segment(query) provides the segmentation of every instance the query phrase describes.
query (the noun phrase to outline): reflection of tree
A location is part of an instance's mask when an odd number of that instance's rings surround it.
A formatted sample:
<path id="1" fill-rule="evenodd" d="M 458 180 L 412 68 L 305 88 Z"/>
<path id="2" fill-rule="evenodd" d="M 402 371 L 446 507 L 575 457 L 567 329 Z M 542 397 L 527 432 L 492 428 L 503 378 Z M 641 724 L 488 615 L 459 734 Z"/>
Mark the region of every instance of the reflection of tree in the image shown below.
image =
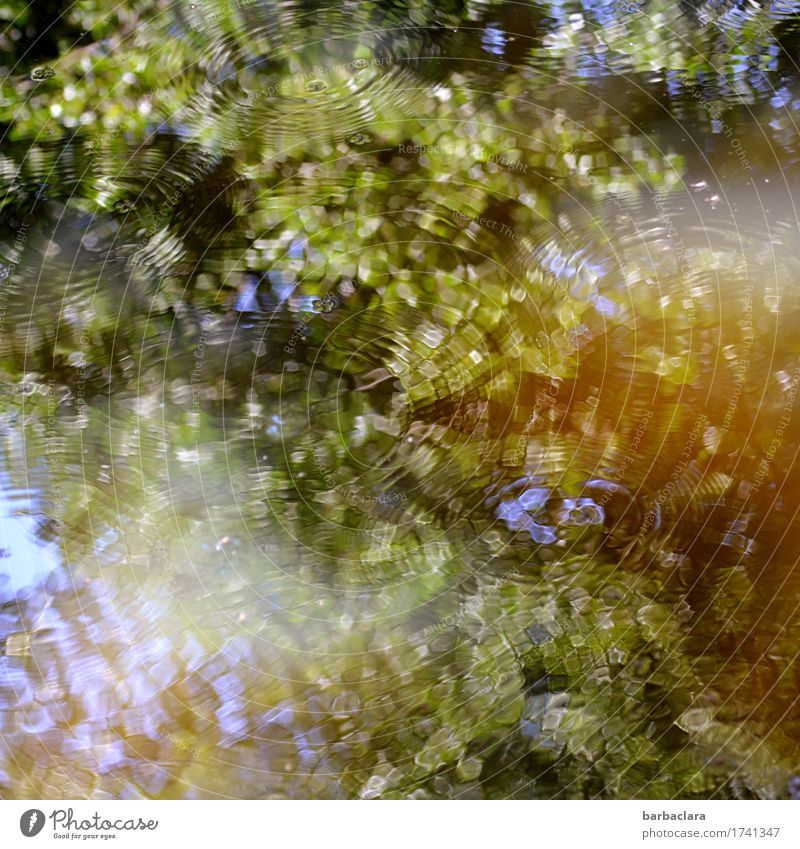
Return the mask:
<path id="1" fill-rule="evenodd" d="M 651 71 L 675 71 L 713 91 L 743 56 L 756 63 L 778 36 L 755 17 L 733 53 L 727 23 L 657 18 L 627 14 L 605 29 L 587 7 L 583 29 L 530 12 L 536 43 L 506 41 L 502 58 L 485 50 L 482 29 L 512 31 L 519 11 L 496 4 L 466 4 L 475 27 L 456 32 L 463 4 L 354 4 L 353 32 L 383 24 L 384 32 L 304 49 L 331 21 L 306 17 L 268 37 L 256 27 L 275 20 L 273 7 L 219 4 L 200 22 L 181 3 L 147 12 L 134 2 L 120 13 L 125 37 L 109 52 L 94 43 L 63 50 L 52 80 L 19 82 L 22 98 L 5 99 L 10 139 L 2 174 L 4 247 L 30 215 L 26 248 L 7 288 L 2 381 L 22 391 L 3 395 L 4 461 L 16 485 L 42 493 L 41 537 L 59 541 L 65 565 L 45 591 L 2 608 L 3 718 L 14 724 L 0 766 L 4 794 L 38 796 L 70 765 L 70 791 L 183 795 L 188 781 L 210 793 L 372 796 L 783 795 L 795 744 L 781 712 L 792 695 L 783 659 L 792 657 L 798 629 L 789 602 L 771 599 L 760 567 L 779 523 L 772 503 L 779 469 L 760 475 L 758 500 L 745 497 L 766 448 L 744 437 L 754 419 L 766 433 L 784 403 L 794 313 L 779 328 L 762 289 L 748 306 L 742 292 L 753 276 L 742 248 L 718 249 L 679 234 L 692 226 L 669 206 L 701 164 L 726 156 L 725 140 L 710 137 L 701 155 L 641 129 L 654 106 L 650 94 L 629 95 L 624 120 L 605 81 L 618 58 L 639 85 Z M 508 523 L 529 474 L 544 494 L 530 514 L 564 543 L 538 546 Z M 760 392 L 743 392 L 733 348 L 751 328 L 779 343 L 771 364 L 753 355 L 746 379 Z M 620 495 L 595 499 L 616 528 L 574 518 L 619 469 Z M 97 39 L 108 34 L 93 3 L 83 3 L 73 17 Z M 42 786 L 31 786 L 11 758 L 20 751 L 45 768 Z M 600 43 L 608 48 L 606 67 L 564 83 Z M 708 127 L 708 109 L 675 96 L 682 121 Z M 793 528 L 771 566 L 790 587 Z M 430 640 L 424 631 L 463 606 L 470 612 Z M 720 659 L 732 659 L 731 680 L 716 680 Z M 488 592 L 511 569 L 526 576 Z M 747 147 L 752 163 L 767 162 L 764 147 Z M 8 707 L 22 692 L 29 719 Z"/>

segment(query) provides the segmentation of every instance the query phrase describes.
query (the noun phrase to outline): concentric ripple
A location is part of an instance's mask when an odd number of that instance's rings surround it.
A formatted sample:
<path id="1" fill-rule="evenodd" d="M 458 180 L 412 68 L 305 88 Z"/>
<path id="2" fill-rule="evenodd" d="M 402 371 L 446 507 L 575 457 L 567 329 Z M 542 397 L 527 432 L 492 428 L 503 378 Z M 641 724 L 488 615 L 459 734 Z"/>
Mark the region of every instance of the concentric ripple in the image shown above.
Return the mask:
<path id="1" fill-rule="evenodd" d="M 0 190 L 0 795 L 11 798 L 783 798 L 798 794 L 798 464 L 798 135 L 797 4 L 535 3 L 206 3 L 72 7 L 50 33 L 36 8 L 5 37 Z"/>

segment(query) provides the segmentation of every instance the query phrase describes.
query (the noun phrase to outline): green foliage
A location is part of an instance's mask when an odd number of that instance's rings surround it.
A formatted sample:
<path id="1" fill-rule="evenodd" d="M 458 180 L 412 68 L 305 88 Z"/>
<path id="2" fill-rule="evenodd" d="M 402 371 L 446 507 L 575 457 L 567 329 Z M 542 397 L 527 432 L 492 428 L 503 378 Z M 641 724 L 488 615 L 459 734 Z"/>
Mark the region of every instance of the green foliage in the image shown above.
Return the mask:
<path id="1" fill-rule="evenodd" d="M 0 584 L 0 639 L 7 678 L 0 678 L 0 718 L 11 754 L 0 757 L 3 796 L 254 796 L 395 798 L 782 797 L 798 764 L 792 659 L 796 650 L 795 492 L 789 467 L 800 434 L 793 420 L 782 427 L 780 460 L 763 460 L 796 388 L 796 260 L 784 225 L 738 230 L 716 211 L 722 192 L 706 183 L 710 161 L 734 192 L 753 185 L 719 120 L 742 140 L 753 169 L 798 160 L 785 113 L 756 126 L 750 109 L 779 78 L 773 47 L 788 37 L 783 14 L 752 9 L 744 22 L 702 11 L 702 24 L 659 1 L 637 14 L 579 4 L 354 3 L 347 8 L 254 3 L 125 3 L 111 11 L 89 0 L 77 3 L 32 60 L 12 33 L 39 24 L 26 4 L 7 4 L 2 101 L 2 406 L 3 486 L 34 494 L 38 543 L 56 546 L 60 564 L 45 585 L 19 594 Z M 509 35 L 518 14 L 531 26 L 497 53 L 486 48 L 490 27 Z M 93 672 L 81 687 L 70 669 Z"/>

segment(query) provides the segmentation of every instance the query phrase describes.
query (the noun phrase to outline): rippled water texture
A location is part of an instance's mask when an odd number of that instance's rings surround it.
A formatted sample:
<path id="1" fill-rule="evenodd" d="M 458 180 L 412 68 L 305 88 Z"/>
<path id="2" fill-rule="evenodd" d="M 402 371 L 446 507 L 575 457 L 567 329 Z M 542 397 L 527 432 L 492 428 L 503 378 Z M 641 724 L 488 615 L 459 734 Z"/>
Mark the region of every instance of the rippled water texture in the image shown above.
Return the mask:
<path id="1" fill-rule="evenodd" d="M 669 798 L 800 798 L 800 463 L 800 235 L 796 202 L 800 172 L 800 2 L 589 0 L 582 2 L 124 2 L 85 2 L 49 13 L 47 2 L 3 6 L 0 196 L 0 794 L 4 798 Z"/>

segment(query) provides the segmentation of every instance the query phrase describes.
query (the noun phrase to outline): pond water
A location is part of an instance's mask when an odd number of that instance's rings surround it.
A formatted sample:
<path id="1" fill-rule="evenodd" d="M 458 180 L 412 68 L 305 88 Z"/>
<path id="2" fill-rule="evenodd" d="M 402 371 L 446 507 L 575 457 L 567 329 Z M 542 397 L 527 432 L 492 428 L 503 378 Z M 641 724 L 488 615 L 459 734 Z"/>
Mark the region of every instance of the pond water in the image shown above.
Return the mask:
<path id="1" fill-rule="evenodd" d="M 800 162 L 800 2 L 581 2 L 134 2 L 78 5 L 57 22 L 20 2 L 0 42 L 3 70 L 0 242 L 0 796 L 7 798 L 800 798 L 800 465 L 800 232 L 795 201 Z"/>

